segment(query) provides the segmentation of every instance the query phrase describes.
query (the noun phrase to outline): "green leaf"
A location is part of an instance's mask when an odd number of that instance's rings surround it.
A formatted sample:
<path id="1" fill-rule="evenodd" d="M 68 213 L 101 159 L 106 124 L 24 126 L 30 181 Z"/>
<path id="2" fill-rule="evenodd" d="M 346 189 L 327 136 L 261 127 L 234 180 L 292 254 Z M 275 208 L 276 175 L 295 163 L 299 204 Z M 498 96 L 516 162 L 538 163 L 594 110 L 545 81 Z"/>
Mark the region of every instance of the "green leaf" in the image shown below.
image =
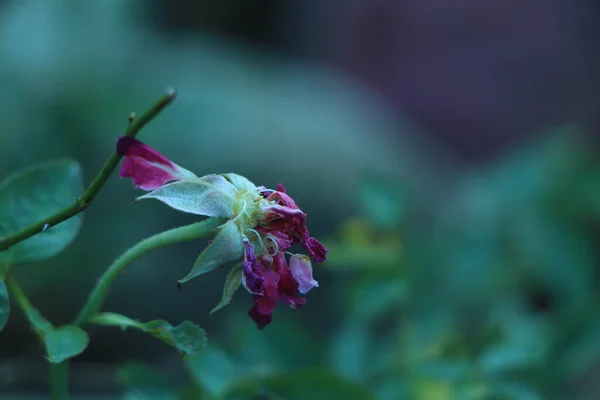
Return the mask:
<path id="1" fill-rule="evenodd" d="M 71 160 L 62 160 L 35 166 L 12 175 L 0 184 L 0 237 L 8 236 L 42 219 L 51 215 L 72 204 L 83 191 L 82 176 L 79 164 Z M 0 252 L 0 261 L 9 261 L 15 263 L 33 262 L 52 257 L 60 252 L 71 243 L 78 233 L 81 225 L 81 215 L 77 215 L 62 223 L 52 227 L 26 240 L 11 247 L 9 251 Z"/>
<path id="2" fill-rule="evenodd" d="M 232 268 L 227 276 L 223 290 L 222 298 L 218 305 L 211 310 L 210 313 L 211 314 L 217 311 L 226 306 L 230 303 L 233 296 L 241 284 L 242 278 L 243 269 L 241 263 Z"/>
<path id="3" fill-rule="evenodd" d="M 137 321 L 123 315 L 115 313 L 108 312 L 104 312 L 96 315 L 94 317 L 90 318 L 89 322 L 100 325 L 108 326 L 112 326 L 119 327 L 124 330 L 129 327 L 132 327 L 144 331 L 145 329 L 144 323 Z"/>
<path id="4" fill-rule="evenodd" d="M 157 320 L 145 323 L 146 331 L 176 348 L 180 351 L 184 358 L 200 353 L 206 347 L 207 339 L 206 332 L 201 328 L 189 321 L 184 321 L 179 325 L 174 327 L 166 321 Z"/>
<path id="5" fill-rule="evenodd" d="M 7 288 L 3 278 L 0 278 L 0 332 L 4 328 L 8 320 L 10 311 L 10 301 Z"/>
<path id="6" fill-rule="evenodd" d="M 47 359 L 52 363 L 59 363 L 83 352 L 89 343 L 89 338 L 86 332 L 82 329 L 76 326 L 70 325 L 57 328 L 45 333 L 43 337 L 47 353 Z"/>
<path id="7" fill-rule="evenodd" d="M 369 219 L 372 225 L 378 229 L 392 229 L 397 228 L 402 221 L 405 213 L 405 199 L 406 195 L 397 183 L 379 176 L 371 176 L 364 181 L 361 187 L 360 196 L 365 212 Z"/>
<path id="8" fill-rule="evenodd" d="M 147 322 L 140 322 L 119 314 L 113 313 L 101 313 L 90 319 L 89 322 L 101 325 L 112 326 L 117 326 L 123 329 L 130 327 L 137 329 L 150 334 L 158 338 L 177 349 L 185 358 L 201 352 L 206 347 L 207 341 L 206 331 L 189 321 L 184 321 L 179 325 L 174 327 L 169 323 L 163 320 L 155 320 Z"/>
<path id="9" fill-rule="evenodd" d="M 222 395 L 231 387 L 235 381 L 240 379 L 244 372 L 239 360 L 235 360 L 221 348 L 211 342 L 204 351 L 201 356 L 188 358 L 185 363 L 188 371 L 193 381 L 217 398 L 222 398 Z"/>
<path id="10" fill-rule="evenodd" d="M 184 283 L 198 276 L 211 271 L 229 262 L 241 259 L 243 252 L 243 247 L 241 233 L 235 222 L 230 221 L 223 225 L 213 241 L 208 246 L 197 258 L 190 272 L 183 278 L 178 283 Z"/>
<path id="11" fill-rule="evenodd" d="M 227 180 L 223 176 L 217 175 L 207 175 L 193 181 L 179 181 L 165 185 L 145 195 L 138 197 L 137 200 L 150 199 L 156 199 L 179 211 L 204 216 L 229 218 L 233 216 L 233 210 L 236 192 L 236 188 Z"/>
<path id="12" fill-rule="evenodd" d="M 172 386 L 165 376 L 161 374 L 156 370 L 147 365 L 135 362 L 131 363 L 127 363 L 118 369 L 117 377 L 121 384 L 126 387 L 127 391 L 125 395 L 125 399 L 130 400 L 175 400 L 178 398 L 175 394 Z"/>
<path id="13" fill-rule="evenodd" d="M 253 397 L 245 397 L 252 394 L 269 398 L 292 400 L 327 400 L 331 399 L 360 400 L 367 400 L 376 398 L 365 386 L 340 377 L 327 369 L 314 369 L 297 373 L 276 375 L 261 379 L 253 377 L 232 389 L 224 398 L 229 399 L 238 399 L 240 394 L 245 398 L 255 398 Z"/>
<path id="14" fill-rule="evenodd" d="M 360 381 L 364 379 L 368 358 L 370 354 L 370 337 L 367 326 L 362 321 L 355 319 L 349 319 L 342 324 L 341 328 L 332 341 L 329 347 L 330 353 L 330 364 L 340 376 L 356 381 Z"/>

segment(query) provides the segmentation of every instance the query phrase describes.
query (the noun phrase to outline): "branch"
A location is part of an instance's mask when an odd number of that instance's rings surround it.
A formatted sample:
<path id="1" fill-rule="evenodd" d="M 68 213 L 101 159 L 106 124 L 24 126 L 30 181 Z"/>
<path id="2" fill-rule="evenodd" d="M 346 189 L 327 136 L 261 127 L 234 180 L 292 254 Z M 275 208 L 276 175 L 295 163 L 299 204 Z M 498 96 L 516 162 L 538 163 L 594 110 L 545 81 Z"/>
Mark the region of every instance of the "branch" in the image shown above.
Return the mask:
<path id="1" fill-rule="evenodd" d="M 94 289 L 91 293 L 86 303 L 74 321 L 74 325 L 81 325 L 87 322 L 87 320 L 99 312 L 111 286 L 116 279 L 128 266 L 147 252 L 172 244 L 196 239 L 210 235 L 223 221 L 216 218 L 210 218 L 203 221 L 165 231 L 154 235 L 143 240 L 129 249 L 113 262 L 98 281 Z"/>
<path id="2" fill-rule="evenodd" d="M 120 161 L 121 156 L 114 152 L 109 158 L 101 170 L 84 192 L 74 203 L 51 216 L 48 217 L 0 240 L 0 252 L 8 249 L 16 244 L 21 242 L 49 228 L 67 220 L 81 212 L 87 209 L 94 198 L 106 182 Z M 138 118 L 130 119 L 130 123 L 125 133 L 126 136 L 136 136 L 141 129 L 152 120 L 168 105 L 176 98 L 176 92 L 169 88 L 154 105 Z"/>

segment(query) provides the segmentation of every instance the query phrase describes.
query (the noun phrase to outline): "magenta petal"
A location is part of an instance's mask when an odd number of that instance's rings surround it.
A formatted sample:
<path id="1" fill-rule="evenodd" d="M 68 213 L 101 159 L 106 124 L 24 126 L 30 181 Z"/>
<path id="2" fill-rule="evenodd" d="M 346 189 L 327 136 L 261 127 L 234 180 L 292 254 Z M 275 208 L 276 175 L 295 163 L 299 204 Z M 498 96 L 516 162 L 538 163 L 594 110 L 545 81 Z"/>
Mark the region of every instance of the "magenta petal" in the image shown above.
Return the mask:
<path id="1" fill-rule="evenodd" d="M 326 260 L 326 256 L 328 249 L 323 246 L 319 241 L 314 238 L 306 236 L 301 239 L 301 245 L 306 249 L 316 262 L 322 262 Z"/>
<path id="2" fill-rule="evenodd" d="M 116 150 L 119 155 L 130 157 L 139 157 L 145 159 L 146 161 L 162 165 L 170 169 L 176 170 L 176 165 L 163 155 L 161 153 L 135 138 L 127 136 L 121 136 L 117 143 Z"/>
<path id="3" fill-rule="evenodd" d="M 248 311 L 248 315 L 254 320 L 257 325 L 258 329 L 264 329 L 267 325 L 271 323 L 272 319 L 272 314 L 261 314 L 257 309 L 256 305 Z"/>
<path id="4" fill-rule="evenodd" d="M 138 157 L 127 157 L 123 162 L 120 171 L 120 177 L 131 177 L 134 185 L 144 190 L 148 191 L 156 189 L 162 186 L 166 183 L 178 179 L 176 176 L 163 169 L 157 167 L 149 163 L 145 159 Z"/>
<path id="5" fill-rule="evenodd" d="M 126 157 L 121 167 L 120 172 L 120 177 L 131 177 L 135 186 L 147 191 L 156 189 L 171 181 L 194 177 L 194 174 L 178 166 L 163 155 L 140 141 L 132 137 L 124 136 L 119 138 L 116 148 L 117 153 Z"/>
<path id="6" fill-rule="evenodd" d="M 285 260 L 285 256 L 283 252 L 279 252 L 274 258 L 278 273 L 280 278 L 278 288 L 279 298 L 291 308 L 298 308 L 304 306 L 308 300 L 298 297 L 298 290 L 299 284 L 292 276 Z"/>

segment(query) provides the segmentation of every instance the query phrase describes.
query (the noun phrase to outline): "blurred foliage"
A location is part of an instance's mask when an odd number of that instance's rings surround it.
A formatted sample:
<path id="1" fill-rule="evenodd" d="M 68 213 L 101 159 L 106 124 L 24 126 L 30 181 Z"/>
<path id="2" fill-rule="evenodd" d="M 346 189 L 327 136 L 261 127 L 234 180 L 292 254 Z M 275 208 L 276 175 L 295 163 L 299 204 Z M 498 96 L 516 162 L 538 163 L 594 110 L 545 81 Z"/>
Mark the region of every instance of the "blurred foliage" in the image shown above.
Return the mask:
<path id="1" fill-rule="evenodd" d="M 547 140 L 521 148 L 483 169 L 469 172 L 427 218 L 411 209 L 420 203 L 396 182 L 380 177 L 365 181 L 360 196 L 364 213 L 343 222 L 336 234 L 327 241 L 331 256 L 326 265 L 335 274 L 331 286 L 319 289 L 331 291 L 331 304 L 310 304 L 314 307 L 335 308 L 337 317 L 333 333 L 327 337 L 315 331 L 315 327 L 279 317 L 266 332 L 257 332 L 242 319 L 233 318 L 226 337 L 214 337 L 204 353 L 187 361 L 191 381 L 178 392 L 173 384 L 170 398 L 279 399 L 334 398 L 355 399 L 479 399 L 526 400 L 564 398 L 595 399 L 599 393 L 590 380 L 600 360 L 598 298 L 594 273 L 599 260 L 596 254 L 597 194 L 600 159 L 574 126 L 550 132 Z M 424 218 L 436 222 L 419 228 Z"/>
<path id="2" fill-rule="evenodd" d="M 74 386 L 110 391 L 111 379 L 92 368 L 91 379 L 76 374 L 91 364 L 120 363 L 116 377 L 128 399 L 354 399 L 479 400 L 600 399 L 600 386 L 595 378 L 600 364 L 600 301 L 598 294 L 600 191 L 600 159 L 596 148 L 576 126 L 551 129 L 487 165 L 466 168 L 420 138 L 419 132 L 368 88 L 329 68 L 278 56 L 206 35 L 167 41 L 142 20 L 142 1 L 69 2 L 68 0 L 1 2 L 0 69 L 0 173 L 4 178 L 12 171 L 59 156 L 80 160 L 86 183 L 93 177 L 126 124 L 129 111 L 145 109 L 167 83 L 179 88 L 179 100 L 142 133 L 143 139 L 184 167 L 199 173 L 235 171 L 271 188 L 280 180 L 309 216 L 310 231 L 330 248 L 328 262 L 314 269 L 321 286 L 310 293 L 308 306 L 302 310 L 278 310 L 270 327 L 259 332 L 246 316 L 250 298 L 240 291 L 225 310 L 208 317 L 221 295 L 226 275 L 216 271 L 179 292 L 174 282 L 188 270 L 204 243 L 176 246 L 145 258 L 119 279 L 105 308 L 141 320 L 193 321 L 207 330 L 208 344 L 203 352 L 185 360 L 185 372 L 174 366 L 172 354 L 139 334 L 90 330 L 92 341 L 81 362 L 74 360 Z M 68 250 L 47 261 L 14 270 L 32 300 L 50 320 L 69 321 L 98 275 L 118 254 L 144 236 L 191 221 L 156 204 L 129 204 L 136 195 L 129 184 L 113 179 L 86 213 L 80 236 Z M 17 379 L 21 358 L 37 361 L 39 350 L 30 344 L 25 322 L 12 317 L 0 338 L 0 391 Z M 137 358 L 149 364 L 124 362 Z"/>

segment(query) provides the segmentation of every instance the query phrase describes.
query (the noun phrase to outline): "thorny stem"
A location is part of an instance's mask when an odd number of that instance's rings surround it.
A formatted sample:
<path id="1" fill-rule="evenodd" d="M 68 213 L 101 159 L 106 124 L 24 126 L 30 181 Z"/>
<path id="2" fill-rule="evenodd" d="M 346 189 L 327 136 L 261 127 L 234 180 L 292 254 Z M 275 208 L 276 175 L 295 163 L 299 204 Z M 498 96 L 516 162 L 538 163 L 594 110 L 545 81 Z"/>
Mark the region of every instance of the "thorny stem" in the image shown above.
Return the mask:
<path id="1" fill-rule="evenodd" d="M 74 322 L 75 325 L 81 325 L 85 323 L 92 317 L 99 312 L 111 286 L 115 280 L 128 266 L 147 252 L 172 244 L 181 242 L 188 241 L 207 236 L 217 228 L 222 221 L 216 218 L 211 218 L 206 220 L 189 225 L 168 230 L 157 234 L 143 240 L 132 247 L 119 257 L 113 263 L 104 273 L 98 281 L 95 288 L 90 295 L 86 303 L 78 315 Z"/>
<path id="2" fill-rule="evenodd" d="M 67 220 L 88 208 L 94 198 L 106 182 L 118 164 L 122 157 L 115 152 L 109 158 L 98 174 L 79 198 L 78 197 L 74 203 L 58 212 L 42 220 L 28 226 L 0 240 L 0 252 L 8 249 L 16 244 L 21 242 L 49 228 Z M 130 123 L 125 132 L 125 136 L 136 136 L 141 129 L 152 120 L 168 105 L 176 98 L 176 93 L 173 89 L 168 89 L 151 108 L 139 117 L 129 119 Z"/>
<path id="3" fill-rule="evenodd" d="M 83 193 L 74 203 L 58 212 L 0 240 L 0 252 L 8 250 L 12 246 L 65 221 L 86 210 L 104 185 L 120 161 L 122 157 L 114 151 L 100 171 Z M 123 255 L 120 260 L 129 255 L 131 259 L 120 267 L 113 264 L 106 272 L 94 290 L 80 316 L 84 322 L 87 312 L 92 312 L 100 307 L 107 294 L 110 285 L 118 275 L 121 270 L 144 252 L 161 246 L 159 242 L 153 247 L 148 247 L 139 254 L 131 254 L 139 245 L 135 246 Z M 151 121 L 167 106 L 176 98 L 176 92 L 172 89 L 167 89 L 154 105 L 138 118 L 133 112 L 129 116 L 129 123 L 124 135 L 135 137 L 140 130 Z M 51 400 L 67 400 L 69 396 L 68 392 L 69 380 L 69 363 L 68 359 L 58 364 L 50 364 L 50 374 Z M 40 321 L 36 321 L 30 317 L 37 313 L 14 279 L 6 273 L 6 282 L 16 300 L 30 320 L 34 328 L 38 331 Z M 156 237 L 152 237 L 142 242 L 148 246 L 151 239 Z M 205 221 L 208 235 L 209 221 Z M 183 234 L 178 235 L 172 236 L 182 238 Z M 173 242 L 165 241 L 165 245 Z"/>

